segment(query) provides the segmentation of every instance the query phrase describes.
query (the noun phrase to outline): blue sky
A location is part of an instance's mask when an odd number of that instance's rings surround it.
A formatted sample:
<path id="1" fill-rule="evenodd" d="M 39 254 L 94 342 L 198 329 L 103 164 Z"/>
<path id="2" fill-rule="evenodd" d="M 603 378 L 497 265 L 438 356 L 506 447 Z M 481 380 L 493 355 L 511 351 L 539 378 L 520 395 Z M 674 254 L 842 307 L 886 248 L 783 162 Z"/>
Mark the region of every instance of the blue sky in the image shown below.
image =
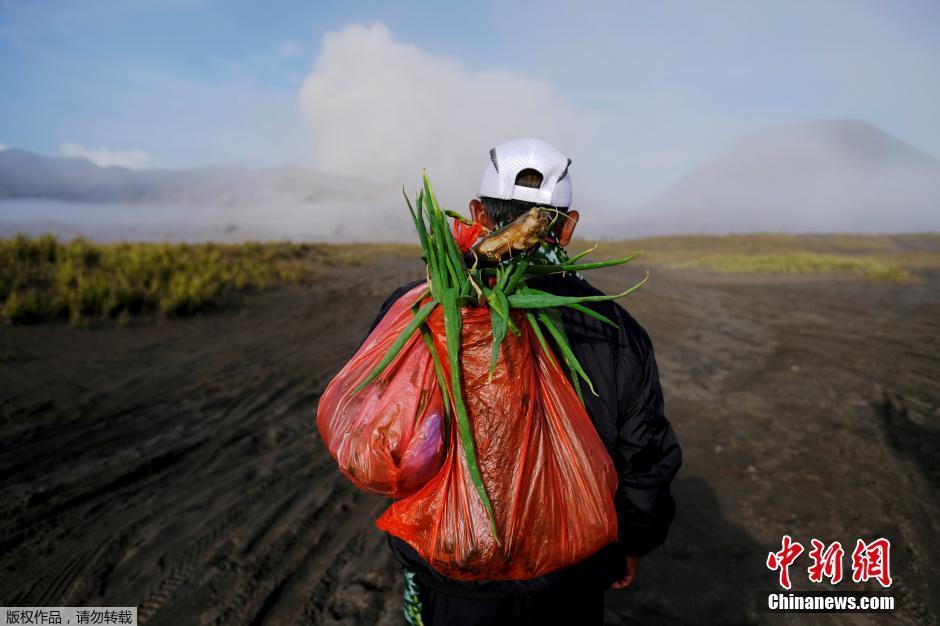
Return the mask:
<path id="1" fill-rule="evenodd" d="M 223 162 L 265 165 L 298 162 L 352 176 L 367 168 L 379 177 L 401 175 L 389 169 L 399 148 L 408 167 L 419 157 L 455 170 L 465 162 L 438 146 L 444 137 L 451 152 L 476 150 L 523 133 L 547 137 L 598 171 L 619 172 L 640 191 L 661 186 L 736 137 L 763 126 L 819 118 L 859 118 L 873 123 L 936 156 L 940 156 L 940 3 L 927 1 L 649 2 L 572 3 L 259 2 L 180 0 L 81 1 L 0 0 L 0 143 L 50 154 L 84 154 L 118 163 L 134 153 L 133 166 L 187 167 Z"/>

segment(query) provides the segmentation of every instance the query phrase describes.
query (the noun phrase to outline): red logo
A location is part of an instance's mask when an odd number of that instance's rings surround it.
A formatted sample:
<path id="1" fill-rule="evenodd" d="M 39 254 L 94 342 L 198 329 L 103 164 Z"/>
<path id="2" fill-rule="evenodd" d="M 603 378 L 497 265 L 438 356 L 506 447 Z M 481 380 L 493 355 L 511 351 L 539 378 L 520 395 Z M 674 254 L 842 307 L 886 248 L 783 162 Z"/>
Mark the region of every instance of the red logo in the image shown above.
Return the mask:
<path id="1" fill-rule="evenodd" d="M 782 549 L 777 553 L 772 552 L 768 554 L 767 561 L 767 567 L 772 570 L 779 570 L 779 584 L 786 589 L 790 589 L 791 585 L 789 575 L 789 567 L 804 550 L 803 546 L 796 542 L 792 542 L 790 535 L 784 535 L 782 541 Z"/>
<path id="2" fill-rule="evenodd" d="M 832 584 L 837 584 L 843 579 L 843 561 L 844 551 L 838 540 L 827 547 L 823 542 L 814 537 L 811 541 L 813 548 L 808 554 L 814 563 L 808 568 L 809 580 L 816 583 L 821 583 L 824 577 L 829 579 Z"/>
<path id="3" fill-rule="evenodd" d="M 873 577 L 884 587 L 889 587 L 892 583 L 890 572 L 890 541 L 884 538 L 880 538 L 867 544 L 859 538 L 852 554 L 853 582 L 866 582 Z"/>
<path id="4" fill-rule="evenodd" d="M 893 583 L 890 572 L 890 541 L 885 538 L 879 538 L 867 543 L 858 538 L 851 557 L 852 581 L 859 583 L 874 579 L 887 589 Z M 840 542 L 836 541 L 828 545 L 823 541 L 812 537 L 811 541 L 812 549 L 807 553 L 813 563 L 807 568 L 808 579 L 814 583 L 822 583 L 826 578 L 832 584 L 839 584 L 843 579 L 843 562 L 845 551 Z M 765 563 L 770 571 L 778 571 L 779 585 L 786 590 L 791 588 L 789 568 L 804 553 L 804 545 L 792 540 L 791 535 L 783 535 L 779 552 L 769 552 Z"/>

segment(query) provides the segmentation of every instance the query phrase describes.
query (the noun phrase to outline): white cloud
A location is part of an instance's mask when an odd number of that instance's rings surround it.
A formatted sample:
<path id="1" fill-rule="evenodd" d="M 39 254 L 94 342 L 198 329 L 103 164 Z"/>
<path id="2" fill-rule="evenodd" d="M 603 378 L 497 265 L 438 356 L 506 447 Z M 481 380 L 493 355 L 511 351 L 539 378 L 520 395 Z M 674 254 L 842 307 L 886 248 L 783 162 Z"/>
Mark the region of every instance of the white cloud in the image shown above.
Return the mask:
<path id="1" fill-rule="evenodd" d="M 513 138 L 535 136 L 550 142 L 566 153 L 575 154 L 591 141 L 597 119 L 591 112 L 577 109 L 549 83 L 504 71 L 473 71 L 453 59 L 441 57 L 396 40 L 384 25 L 375 23 L 367 25 L 353 24 L 325 36 L 311 72 L 303 82 L 299 96 L 300 111 L 312 131 L 314 167 L 322 171 L 415 187 L 421 168 L 426 167 L 445 201 L 462 203 L 475 193 L 491 147 Z M 571 174 L 577 179 L 577 156 Z"/>
<path id="2" fill-rule="evenodd" d="M 4 151 L 8 149 L 9 146 L 6 144 L 0 143 L 0 151 Z"/>
<path id="3" fill-rule="evenodd" d="M 399 189 L 403 182 L 410 193 L 416 188 L 421 167 L 427 168 L 447 208 L 463 209 L 468 198 L 474 196 L 491 147 L 514 138 L 532 136 L 547 140 L 573 159 L 574 205 L 584 216 L 578 232 L 589 237 L 622 236 L 640 231 L 625 229 L 625 223 L 637 228 L 645 205 L 737 135 L 785 116 L 722 104 L 702 94 L 700 86 L 657 82 L 635 65 L 612 68 L 607 57 L 603 80 L 624 86 L 607 98 L 574 100 L 566 96 L 593 89 L 591 72 L 582 78 L 573 64 L 559 87 L 515 71 L 473 69 L 460 62 L 397 40 L 383 24 L 352 24 L 325 36 L 312 68 L 301 85 L 298 107 L 312 134 L 311 154 L 314 167 L 321 171 L 377 181 Z M 669 227 L 680 231 L 688 228 L 684 217 Z M 761 190 L 752 190 L 753 202 L 760 202 Z M 844 209 L 851 209 L 851 198 L 844 196 Z"/>
<path id="4" fill-rule="evenodd" d="M 519 137 L 537 137 L 547 141 L 572 158 L 573 204 L 584 215 L 582 233 L 591 236 L 603 235 L 612 218 L 618 219 L 691 167 L 734 129 L 747 126 L 747 121 L 719 119 L 693 110 L 684 92 L 653 94 L 633 93 L 601 109 L 576 104 L 551 83 L 516 72 L 501 70 L 476 71 L 459 62 L 399 41 L 382 23 L 352 24 L 325 36 L 312 68 L 302 83 L 299 95 L 299 109 L 311 132 L 312 166 L 321 171 L 384 182 L 399 190 L 403 182 L 410 193 L 416 186 L 421 168 L 427 168 L 437 191 L 449 208 L 460 209 L 477 192 L 490 147 Z"/>
<path id="5" fill-rule="evenodd" d="M 150 155 L 139 149 L 120 151 L 105 147 L 93 148 L 88 148 L 73 142 L 67 142 L 61 145 L 61 152 L 63 156 L 73 158 L 86 158 L 101 167 L 122 167 L 130 169 L 145 169 L 157 165 Z"/>

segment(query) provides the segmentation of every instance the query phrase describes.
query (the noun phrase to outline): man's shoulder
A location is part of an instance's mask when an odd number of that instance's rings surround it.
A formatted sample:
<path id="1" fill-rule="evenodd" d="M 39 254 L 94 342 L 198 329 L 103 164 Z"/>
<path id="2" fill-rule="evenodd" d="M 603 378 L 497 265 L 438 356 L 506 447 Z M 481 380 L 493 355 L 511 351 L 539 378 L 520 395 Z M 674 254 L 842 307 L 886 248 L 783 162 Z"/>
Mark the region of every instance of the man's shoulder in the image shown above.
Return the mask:
<path id="1" fill-rule="evenodd" d="M 603 293 L 586 280 L 577 276 L 569 274 L 563 275 L 550 275 L 525 279 L 527 284 L 534 288 L 558 295 L 582 296 L 583 295 L 600 295 Z"/>
<path id="2" fill-rule="evenodd" d="M 383 308 L 388 308 L 402 296 L 425 281 L 424 279 L 418 279 L 402 285 L 393 290 L 389 296 L 386 299 L 383 305 Z"/>

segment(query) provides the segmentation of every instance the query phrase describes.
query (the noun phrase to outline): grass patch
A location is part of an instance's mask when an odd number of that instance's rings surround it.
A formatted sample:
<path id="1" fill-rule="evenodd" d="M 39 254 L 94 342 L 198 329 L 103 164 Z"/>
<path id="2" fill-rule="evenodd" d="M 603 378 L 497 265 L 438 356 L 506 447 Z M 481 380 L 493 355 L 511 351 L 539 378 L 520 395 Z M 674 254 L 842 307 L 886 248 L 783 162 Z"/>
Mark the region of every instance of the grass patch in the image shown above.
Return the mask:
<path id="1" fill-rule="evenodd" d="M 135 243 L 95 244 L 79 239 L 63 242 L 50 235 L 34 239 L 20 236 L 0 240 L 0 323 L 32 323 L 60 320 L 77 322 L 92 319 L 123 319 L 142 314 L 183 316 L 236 303 L 238 294 L 270 288 L 279 284 L 301 284 L 321 278 L 332 266 L 367 266 L 380 257 L 393 256 L 417 261 L 421 252 L 417 245 L 389 244 L 305 244 L 283 243 L 203 244 L 157 244 Z M 767 233 L 750 235 L 662 237 L 601 242 L 593 261 L 644 251 L 634 264 L 640 267 L 701 268 L 717 271 L 780 274 L 849 273 L 875 280 L 902 282 L 912 279 L 912 273 L 940 272 L 940 234 L 890 235 L 788 235 Z M 590 246 L 593 242 L 579 241 L 568 247 L 574 253 Z"/>
<path id="2" fill-rule="evenodd" d="M 831 273 L 854 274 L 867 279 L 901 282 L 922 280 L 926 275 L 940 273 L 940 233 L 894 234 L 888 235 L 755 233 L 751 234 L 668 236 L 616 241 L 601 241 L 595 258 L 614 258 L 638 251 L 644 251 L 634 263 L 637 267 L 700 268 L 729 272 L 749 272 L 771 274 L 792 274 Z M 592 242 L 580 241 L 569 248 L 575 252 L 588 247 Z"/>
<path id="3" fill-rule="evenodd" d="M 379 254 L 416 254 L 414 246 L 378 245 L 361 246 L 279 243 L 207 244 L 154 244 L 136 243 L 94 244 L 81 239 L 64 242 L 49 235 L 34 239 L 21 236 L 0 240 L 0 321 L 17 324 L 60 320 L 77 321 L 98 318 L 124 319 L 139 314 L 156 313 L 168 316 L 186 316 L 204 310 L 222 307 L 237 293 L 265 289 L 278 284 L 294 284 L 316 279 L 328 266 L 369 264 Z"/>
<path id="4" fill-rule="evenodd" d="M 911 273 L 900 265 L 867 256 L 856 256 L 803 252 L 772 254 L 716 254 L 677 263 L 671 267 L 683 269 L 705 269 L 727 273 L 760 273 L 802 275 L 841 272 L 850 272 L 872 280 L 895 282 L 905 282 L 912 279 Z"/>

